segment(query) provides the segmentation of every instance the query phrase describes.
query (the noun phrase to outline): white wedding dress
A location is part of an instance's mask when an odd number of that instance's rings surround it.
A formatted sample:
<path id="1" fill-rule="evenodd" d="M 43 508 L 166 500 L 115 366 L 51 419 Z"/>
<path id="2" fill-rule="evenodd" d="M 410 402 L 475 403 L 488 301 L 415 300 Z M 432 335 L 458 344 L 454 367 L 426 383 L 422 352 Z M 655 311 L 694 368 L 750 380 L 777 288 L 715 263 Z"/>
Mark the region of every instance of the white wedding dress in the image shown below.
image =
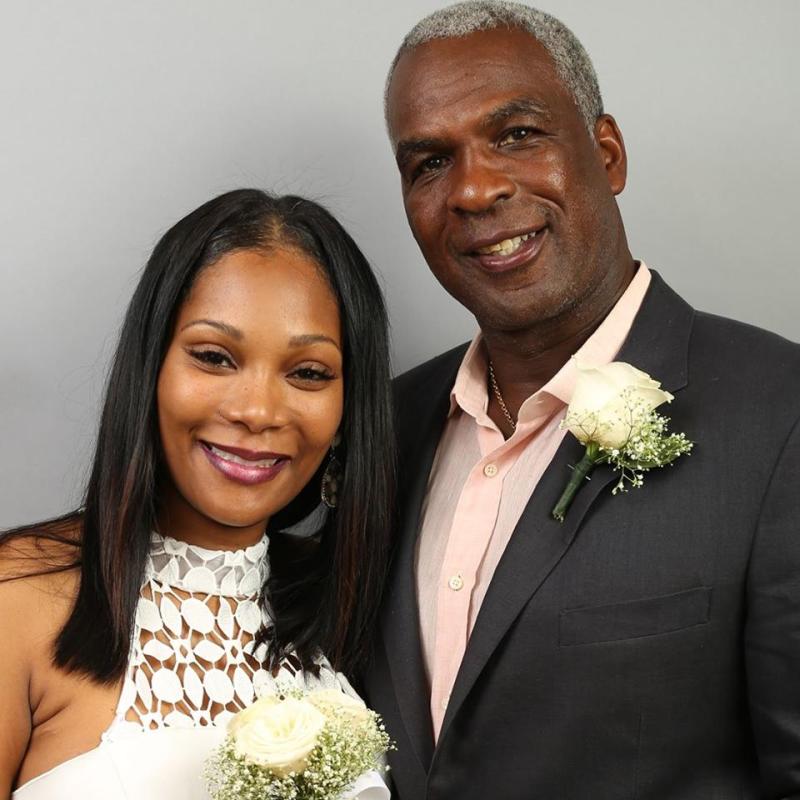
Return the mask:
<path id="1" fill-rule="evenodd" d="M 263 622 L 257 596 L 266 576 L 266 539 L 241 551 L 211 551 L 154 534 L 139 602 L 129 664 L 113 722 L 94 749 L 76 757 L 27 782 L 13 793 L 12 800 L 53 800 L 68 797 L 99 800 L 208 800 L 202 775 L 205 758 L 224 740 L 227 720 L 278 681 L 308 687 L 335 688 L 356 697 L 348 681 L 320 656 L 318 677 L 305 673 L 293 657 L 286 660 L 275 677 L 262 668 L 267 647 L 255 644 L 254 637 Z M 355 800 L 389 800 L 389 792 L 377 771 L 364 774 L 343 797 Z"/>

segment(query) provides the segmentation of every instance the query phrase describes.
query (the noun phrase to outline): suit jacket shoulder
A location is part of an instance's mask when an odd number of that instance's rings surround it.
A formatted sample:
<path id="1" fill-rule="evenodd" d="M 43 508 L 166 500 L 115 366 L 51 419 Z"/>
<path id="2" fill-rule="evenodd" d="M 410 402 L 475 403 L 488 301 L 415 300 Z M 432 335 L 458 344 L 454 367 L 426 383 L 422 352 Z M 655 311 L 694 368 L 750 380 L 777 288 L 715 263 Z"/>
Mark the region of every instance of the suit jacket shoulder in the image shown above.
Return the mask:
<path id="1" fill-rule="evenodd" d="M 393 386 L 398 441 L 401 445 L 408 442 L 408 437 L 414 438 L 419 430 L 420 422 L 440 418 L 442 422 L 446 414 L 450 391 L 464 355 L 469 345 L 465 342 L 418 365 L 395 378 Z"/>
<path id="2" fill-rule="evenodd" d="M 747 324 L 705 313 L 695 314 L 688 355 L 687 395 L 692 398 L 694 413 L 703 418 L 703 427 L 717 429 L 730 448 L 731 457 L 738 451 L 738 460 L 752 463 L 754 459 L 771 465 L 800 418 L 800 346 L 775 334 Z M 680 397 L 673 406 L 677 414 Z"/>
<path id="3" fill-rule="evenodd" d="M 692 335 L 690 357 L 690 367 L 691 377 L 701 380 L 725 381 L 730 387 L 754 385 L 764 390 L 774 390 L 794 401 L 794 406 L 800 410 L 800 394 L 795 393 L 800 387 L 800 345 L 769 331 L 742 322 L 703 312 L 696 312 Z M 747 396 L 738 398 L 744 402 L 750 400 Z"/>
<path id="4" fill-rule="evenodd" d="M 413 367 L 395 378 L 394 383 L 395 393 L 399 399 L 404 399 L 411 392 L 433 385 L 439 386 L 445 374 L 449 375 L 453 369 L 457 370 L 470 343 L 463 343 L 455 347 Z"/>

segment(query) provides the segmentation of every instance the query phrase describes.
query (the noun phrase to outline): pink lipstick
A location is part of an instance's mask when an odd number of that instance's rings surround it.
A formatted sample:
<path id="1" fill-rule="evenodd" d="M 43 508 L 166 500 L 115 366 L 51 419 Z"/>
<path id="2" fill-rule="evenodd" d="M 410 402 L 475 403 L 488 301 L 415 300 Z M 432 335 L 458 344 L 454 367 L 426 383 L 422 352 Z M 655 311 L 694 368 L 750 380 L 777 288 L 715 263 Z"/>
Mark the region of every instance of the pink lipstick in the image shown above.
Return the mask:
<path id="1" fill-rule="evenodd" d="M 254 451 L 241 448 L 201 441 L 201 448 L 212 466 L 230 480 L 245 485 L 254 485 L 269 481 L 276 477 L 285 466 L 289 464 L 291 459 L 287 455 L 263 451 Z"/>

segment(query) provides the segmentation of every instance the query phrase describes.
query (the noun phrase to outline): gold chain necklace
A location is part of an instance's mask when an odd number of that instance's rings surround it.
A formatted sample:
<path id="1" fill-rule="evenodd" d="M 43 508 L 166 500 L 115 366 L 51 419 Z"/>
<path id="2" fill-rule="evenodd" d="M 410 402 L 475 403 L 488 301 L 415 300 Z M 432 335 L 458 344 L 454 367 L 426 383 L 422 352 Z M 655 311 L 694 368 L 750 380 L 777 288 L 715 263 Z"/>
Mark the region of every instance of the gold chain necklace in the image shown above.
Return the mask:
<path id="1" fill-rule="evenodd" d="M 494 372 L 493 365 L 490 359 L 488 366 L 488 371 L 490 383 L 501 410 L 514 433 L 516 430 L 516 422 L 512 417 L 500 391 Z"/>

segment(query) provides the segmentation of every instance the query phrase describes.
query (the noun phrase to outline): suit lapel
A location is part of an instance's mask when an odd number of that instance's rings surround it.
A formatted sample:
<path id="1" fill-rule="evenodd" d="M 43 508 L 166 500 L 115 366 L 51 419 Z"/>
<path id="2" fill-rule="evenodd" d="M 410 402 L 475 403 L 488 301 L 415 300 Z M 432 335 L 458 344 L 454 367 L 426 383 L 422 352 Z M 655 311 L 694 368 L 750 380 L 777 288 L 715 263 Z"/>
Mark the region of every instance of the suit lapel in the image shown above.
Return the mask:
<path id="1" fill-rule="evenodd" d="M 421 509 L 436 451 L 448 413 L 450 392 L 460 363 L 466 348 L 460 348 L 436 376 L 436 381 L 430 392 L 420 392 L 420 396 L 403 400 L 409 405 L 398 410 L 398 433 L 401 439 L 403 459 L 399 465 L 400 485 L 398 504 L 400 513 L 397 548 L 394 556 L 387 595 L 383 608 L 381 627 L 394 689 L 403 723 L 423 769 L 427 773 L 434 747 L 429 701 L 430 693 L 422 657 L 414 564 Z"/>
<path id="2" fill-rule="evenodd" d="M 443 741 L 451 722 L 498 645 L 527 603 L 568 550 L 592 505 L 616 477 L 608 464 L 597 467 L 575 498 L 563 523 L 554 521 L 549 515 L 568 479 L 570 466 L 580 460 L 584 448 L 571 436 L 567 436 L 538 484 L 519 521 L 495 572 L 482 605 L 453 689 L 439 740 Z M 616 359 L 631 363 L 661 381 L 665 389 L 674 392 L 685 386 L 687 378 L 687 351 L 693 313 L 692 309 L 653 272 L 652 281 L 630 333 Z"/>

